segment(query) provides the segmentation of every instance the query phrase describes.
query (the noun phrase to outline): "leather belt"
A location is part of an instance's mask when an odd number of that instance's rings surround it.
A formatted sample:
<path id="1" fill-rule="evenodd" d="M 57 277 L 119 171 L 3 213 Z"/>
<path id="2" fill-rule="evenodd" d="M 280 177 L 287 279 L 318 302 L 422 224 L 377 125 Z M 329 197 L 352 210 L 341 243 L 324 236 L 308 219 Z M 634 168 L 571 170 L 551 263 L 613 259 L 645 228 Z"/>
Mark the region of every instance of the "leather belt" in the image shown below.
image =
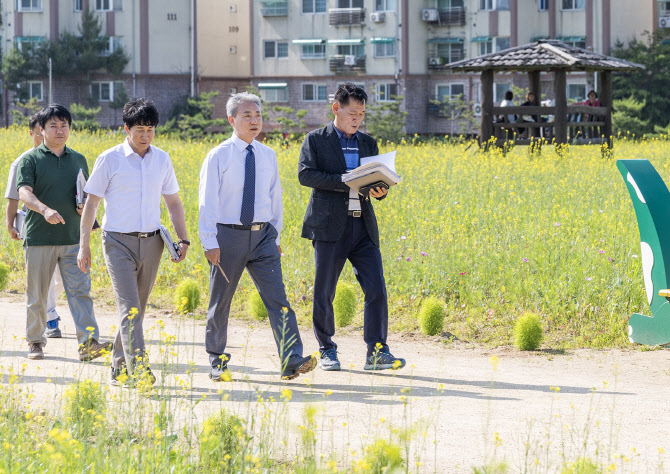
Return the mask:
<path id="1" fill-rule="evenodd" d="M 151 232 L 139 232 L 121 233 L 119 234 L 140 238 L 140 239 L 152 237 L 160 233 L 159 229 Z"/>
<path id="2" fill-rule="evenodd" d="M 349 210 L 348 213 L 349 216 L 356 217 L 361 217 L 362 215 L 362 211 L 360 210 Z"/>
<path id="3" fill-rule="evenodd" d="M 262 223 L 254 223 L 248 226 L 241 225 L 235 224 L 220 224 L 227 227 L 240 230 L 243 230 L 258 231 L 264 228 L 268 223 L 264 222 Z"/>

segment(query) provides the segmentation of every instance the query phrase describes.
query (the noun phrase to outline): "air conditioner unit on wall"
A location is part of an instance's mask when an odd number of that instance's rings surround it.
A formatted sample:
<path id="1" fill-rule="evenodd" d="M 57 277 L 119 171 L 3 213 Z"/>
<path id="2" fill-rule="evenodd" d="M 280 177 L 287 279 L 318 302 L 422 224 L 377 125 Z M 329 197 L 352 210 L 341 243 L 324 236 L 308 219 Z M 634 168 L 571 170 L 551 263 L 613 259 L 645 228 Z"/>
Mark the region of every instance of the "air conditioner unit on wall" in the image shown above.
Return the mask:
<path id="1" fill-rule="evenodd" d="M 473 106 L 473 112 L 474 116 L 481 116 L 482 111 L 482 107 L 480 103 L 475 103 Z"/>
<path id="2" fill-rule="evenodd" d="M 344 58 L 344 65 L 349 66 L 355 66 L 356 64 L 356 56 L 354 55 L 346 55 Z"/>
<path id="3" fill-rule="evenodd" d="M 439 21 L 439 13 L 437 9 L 423 9 L 421 12 L 421 17 L 423 21 L 428 22 L 434 22 Z"/>
<path id="4" fill-rule="evenodd" d="M 429 60 L 429 65 L 440 65 L 441 63 L 441 58 L 439 57 L 430 57 Z"/>
<path id="5" fill-rule="evenodd" d="M 659 18 L 659 27 L 662 28 L 670 28 L 670 17 L 663 17 Z"/>
<path id="6" fill-rule="evenodd" d="M 371 22 L 376 23 L 381 23 L 385 21 L 385 12 L 373 12 L 375 13 L 371 13 L 370 18 Z"/>

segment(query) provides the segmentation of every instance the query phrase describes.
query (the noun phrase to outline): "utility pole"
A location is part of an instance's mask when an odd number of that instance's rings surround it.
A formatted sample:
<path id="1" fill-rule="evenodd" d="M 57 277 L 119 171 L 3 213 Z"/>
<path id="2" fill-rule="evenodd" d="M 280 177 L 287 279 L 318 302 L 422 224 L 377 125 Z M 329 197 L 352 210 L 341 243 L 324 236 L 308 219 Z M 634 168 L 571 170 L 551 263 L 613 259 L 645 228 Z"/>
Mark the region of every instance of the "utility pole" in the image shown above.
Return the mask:
<path id="1" fill-rule="evenodd" d="M 48 104 L 53 104 L 52 87 L 52 60 L 49 56 L 48 61 L 48 81 L 49 85 L 48 96 Z"/>

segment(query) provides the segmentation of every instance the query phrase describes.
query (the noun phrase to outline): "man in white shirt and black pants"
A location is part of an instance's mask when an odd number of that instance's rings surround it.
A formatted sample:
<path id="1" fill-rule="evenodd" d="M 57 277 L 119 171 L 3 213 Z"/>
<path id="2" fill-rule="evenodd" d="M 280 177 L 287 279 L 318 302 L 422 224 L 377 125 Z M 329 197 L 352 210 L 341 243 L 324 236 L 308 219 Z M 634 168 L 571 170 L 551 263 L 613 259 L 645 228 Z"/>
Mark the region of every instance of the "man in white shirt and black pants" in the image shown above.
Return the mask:
<path id="1" fill-rule="evenodd" d="M 179 262 L 184 259 L 189 245 L 182 202 L 178 194 L 179 188 L 170 157 L 166 152 L 151 145 L 159 119 L 158 112 L 153 102 L 143 99 L 135 99 L 125 104 L 123 112 L 124 127 L 127 137 L 124 142 L 102 153 L 97 159 L 92 173 L 84 189 L 88 195 L 81 222 L 81 233 L 78 266 L 84 273 L 91 264 L 90 232 L 100 200 L 104 198 L 105 213 L 102 226 L 103 230 L 102 239 L 104 256 L 115 294 L 120 321 L 114 340 L 111 383 L 115 385 L 133 385 L 142 379 L 152 384 L 156 381 L 146 357 L 143 329 L 143 319 L 148 298 L 154 284 L 164 247 L 160 234 L 161 196 L 164 200 L 179 241 Z"/>
<path id="2" fill-rule="evenodd" d="M 248 270 L 268 311 L 268 315 L 278 348 L 283 380 L 289 380 L 312 370 L 317 365 L 313 356 L 302 357 L 303 348 L 295 315 L 288 302 L 282 278 L 279 238 L 283 217 L 282 194 L 276 156 L 273 150 L 255 140 L 262 128 L 261 103 L 259 96 L 246 92 L 231 95 L 227 103 L 228 120 L 234 130 L 232 137 L 210 151 L 203 164 L 200 175 L 199 200 L 199 233 L 206 257 L 210 263 L 210 302 L 208 311 L 205 343 L 211 364 L 210 378 L 215 381 L 231 381 L 227 366 L 230 356 L 225 352 L 230 304 L 244 269 Z"/>

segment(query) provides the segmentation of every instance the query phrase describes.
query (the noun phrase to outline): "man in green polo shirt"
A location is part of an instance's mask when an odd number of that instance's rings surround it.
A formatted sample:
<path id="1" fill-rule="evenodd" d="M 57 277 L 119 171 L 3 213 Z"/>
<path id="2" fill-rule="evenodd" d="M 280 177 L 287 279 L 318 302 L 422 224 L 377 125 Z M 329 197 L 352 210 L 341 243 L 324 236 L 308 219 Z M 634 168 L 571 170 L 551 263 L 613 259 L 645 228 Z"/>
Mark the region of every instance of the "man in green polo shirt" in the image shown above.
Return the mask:
<path id="1" fill-rule="evenodd" d="M 105 350 L 111 350 L 111 343 L 101 343 L 90 296 L 90 276 L 79 271 L 77 264 L 79 241 L 80 210 L 76 206 L 76 180 L 80 169 L 88 178 L 88 167 L 84 156 L 66 147 L 72 117 L 68 110 L 60 105 L 49 105 L 37 114 L 44 142 L 22 158 L 18 166 L 17 183 L 20 199 L 28 208 L 25 226 L 25 253 L 27 280 L 26 290 L 27 310 L 27 340 L 29 347 L 28 359 L 42 359 L 44 355 L 42 348 L 46 343 L 44 332 L 47 320 L 46 303 L 50 278 L 57 264 L 60 270 L 70 310 L 76 326 L 80 360 L 89 360 L 101 356 Z"/>

